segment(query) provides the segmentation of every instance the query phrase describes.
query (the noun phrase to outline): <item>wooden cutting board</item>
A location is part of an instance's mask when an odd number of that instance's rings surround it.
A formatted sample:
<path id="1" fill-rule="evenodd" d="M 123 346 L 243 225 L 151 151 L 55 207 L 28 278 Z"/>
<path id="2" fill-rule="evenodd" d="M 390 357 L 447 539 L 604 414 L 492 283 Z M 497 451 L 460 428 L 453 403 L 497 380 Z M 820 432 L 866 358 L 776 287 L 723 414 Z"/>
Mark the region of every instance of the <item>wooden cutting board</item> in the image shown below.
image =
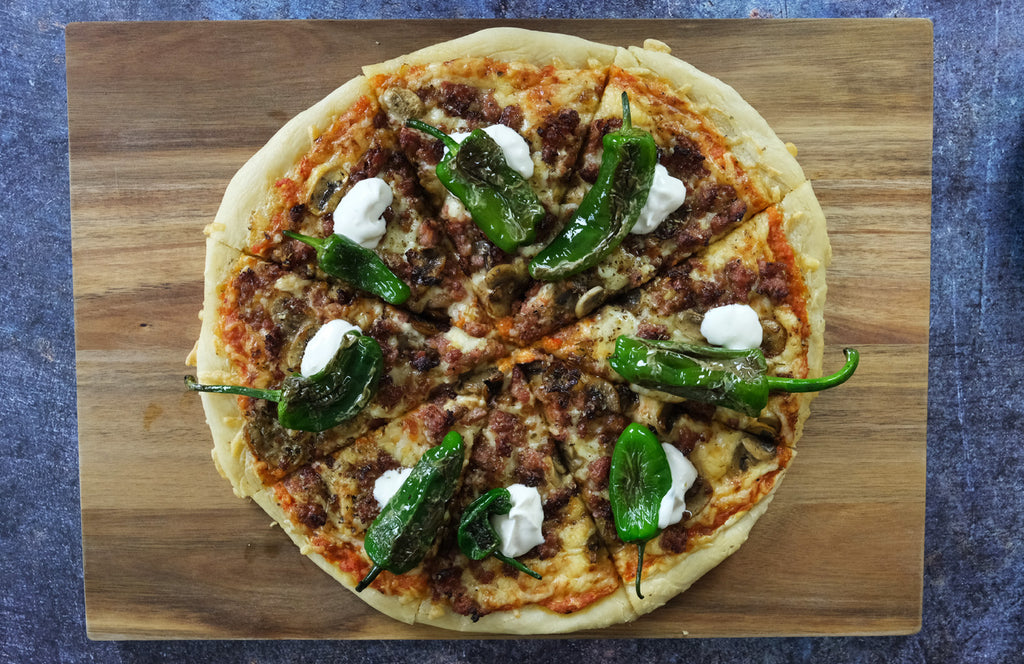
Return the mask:
<path id="1" fill-rule="evenodd" d="M 235 498 L 210 461 L 211 442 L 198 397 L 183 390 L 184 360 L 199 330 L 205 225 L 211 221 L 229 178 L 284 122 L 371 63 L 496 23 L 476 21 L 373 21 L 72 24 L 66 29 L 82 523 L 87 628 L 90 638 L 458 638 L 459 634 L 397 623 L 373 611 L 308 561 L 253 503 Z M 673 602 L 633 624 L 587 633 L 588 637 L 642 637 L 909 633 L 920 628 L 924 527 L 932 112 L 932 24 L 922 20 L 712 21 L 519 21 L 522 26 L 566 32 L 625 47 L 653 36 L 672 46 L 675 54 L 734 86 L 799 153 L 829 220 L 834 259 L 829 275 L 827 370 L 839 365 L 845 344 L 862 350 L 862 366 L 850 384 L 818 397 L 795 463 L 772 505 L 741 550 Z"/>

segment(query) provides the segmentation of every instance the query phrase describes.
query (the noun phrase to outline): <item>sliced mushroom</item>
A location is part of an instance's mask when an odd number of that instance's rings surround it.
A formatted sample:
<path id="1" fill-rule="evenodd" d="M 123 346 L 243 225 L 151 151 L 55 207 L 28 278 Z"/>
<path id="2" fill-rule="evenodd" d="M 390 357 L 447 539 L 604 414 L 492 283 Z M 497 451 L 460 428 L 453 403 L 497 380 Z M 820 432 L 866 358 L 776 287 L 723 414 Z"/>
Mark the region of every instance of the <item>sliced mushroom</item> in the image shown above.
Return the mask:
<path id="1" fill-rule="evenodd" d="M 600 286 L 595 286 L 582 295 L 576 303 L 575 308 L 575 314 L 577 318 L 583 318 L 597 308 L 605 300 L 605 289 Z"/>
<path id="2" fill-rule="evenodd" d="M 320 167 L 311 176 L 314 182 L 310 190 L 308 209 L 318 215 L 322 215 L 334 209 L 342 197 L 342 189 L 347 178 L 345 172 L 339 168 Z"/>
<path id="3" fill-rule="evenodd" d="M 489 270 L 485 276 L 485 283 L 488 288 L 495 289 L 505 287 L 514 287 L 526 282 L 526 273 L 522 264 L 510 263 L 502 263 Z"/>
<path id="4" fill-rule="evenodd" d="M 788 334 L 784 327 L 775 320 L 763 318 L 760 321 L 763 332 L 763 337 L 761 345 L 761 349 L 766 357 L 773 357 L 782 353 L 787 345 Z"/>
<path id="5" fill-rule="evenodd" d="M 689 518 L 685 521 L 684 526 L 689 527 L 695 523 L 703 510 L 707 507 L 710 502 L 713 491 L 712 487 L 702 478 L 698 477 L 695 483 L 686 493 L 686 510 L 689 514 Z"/>
<path id="6" fill-rule="evenodd" d="M 781 423 L 778 417 L 770 412 L 757 418 L 752 418 L 744 417 L 735 425 L 744 431 L 774 444 L 781 430 Z"/>
<path id="7" fill-rule="evenodd" d="M 424 111 L 423 103 L 415 92 L 402 87 L 392 87 L 383 92 L 380 98 L 381 105 L 395 118 L 404 121 L 411 118 L 417 118 L 423 115 Z"/>
<path id="8" fill-rule="evenodd" d="M 766 461 L 772 459 L 776 454 L 777 450 L 776 446 L 759 437 L 745 436 L 741 440 L 742 446 L 747 454 L 758 461 Z"/>
<path id="9" fill-rule="evenodd" d="M 491 316 L 502 317 L 511 314 L 511 302 L 522 290 L 528 281 L 524 263 L 502 263 L 491 268 L 485 275 L 484 282 L 488 289 L 486 307 Z"/>

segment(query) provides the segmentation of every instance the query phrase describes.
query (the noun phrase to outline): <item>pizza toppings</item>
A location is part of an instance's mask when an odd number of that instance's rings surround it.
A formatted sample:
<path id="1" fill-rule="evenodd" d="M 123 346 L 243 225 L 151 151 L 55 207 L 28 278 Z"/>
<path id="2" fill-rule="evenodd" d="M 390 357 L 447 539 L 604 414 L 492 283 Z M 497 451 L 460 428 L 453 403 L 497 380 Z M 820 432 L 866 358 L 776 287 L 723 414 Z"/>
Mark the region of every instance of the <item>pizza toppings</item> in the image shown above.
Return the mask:
<path id="1" fill-rule="evenodd" d="M 411 474 L 412 468 L 407 466 L 407 468 L 393 469 L 386 470 L 374 483 L 373 496 L 382 510 L 390 500 L 398 491 L 404 482 Z"/>
<path id="2" fill-rule="evenodd" d="M 657 161 L 657 146 L 649 133 L 631 125 L 628 97 L 624 91 L 622 96 L 623 116 L 622 128 L 604 136 L 601 164 L 597 179 L 580 204 L 576 212 L 556 238 L 530 262 L 529 271 L 534 278 L 544 281 L 556 281 L 579 273 L 596 265 L 622 242 L 636 224 L 649 193 Z"/>
<path id="3" fill-rule="evenodd" d="M 519 570 L 539 580 L 543 577 L 516 559 L 544 541 L 541 531 L 541 523 L 544 517 L 539 494 L 536 488 L 515 484 L 506 488 L 498 487 L 483 493 L 467 507 L 460 521 L 457 532 L 458 547 L 470 560 L 482 560 L 491 555 Z"/>
<path id="4" fill-rule="evenodd" d="M 444 519 L 448 503 L 455 491 L 465 457 L 465 448 L 462 437 L 457 431 L 450 431 L 440 444 L 427 450 L 412 469 L 410 475 L 372 523 L 366 532 L 364 547 L 374 566 L 354 589 L 360 593 L 384 570 L 397 574 L 404 574 L 421 562 L 431 546 Z"/>
<path id="5" fill-rule="evenodd" d="M 342 319 L 334 319 L 321 326 L 307 343 L 304 350 L 300 366 L 300 372 L 305 376 L 312 376 L 324 370 L 337 353 L 343 342 L 345 335 L 351 332 L 361 333 L 359 328 Z"/>
<path id="6" fill-rule="evenodd" d="M 334 225 L 334 233 L 346 237 L 367 249 L 374 249 L 380 242 L 386 232 L 386 223 L 383 216 L 386 209 L 392 204 L 394 198 L 390 185 L 379 177 L 371 177 L 356 182 L 345 196 L 339 202 L 333 213 Z"/>
<path id="7" fill-rule="evenodd" d="M 667 443 L 661 443 L 670 469 L 672 482 L 670 488 L 662 498 L 659 509 L 658 527 L 663 530 L 681 521 L 687 512 L 686 493 L 697 480 L 698 472 L 696 468 L 679 449 Z"/>
<path id="8" fill-rule="evenodd" d="M 526 179 L 532 178 L 534 171 L 534 164 L 530 156 L 530 146 L 520 134 L 510 127 L 503 124 L 485 126 L 481 130 L 492 138 L 499 147 L 508 166 Z M 455 132 L 450 135 L 452 139 L 460 143 L 470 136 L 472 132 Z"/>
<path id="9" fill-rule="evenodd" d="M 319 266 L 324 272 L 364 291 L 376 295 L 390 304 L 402 304 L 410 297 L 411 291 L 408 285 L 392 272 L 376 253 L 358 244 L 345 235 L 333 234 L 325 239 L 311 237 L 285 230 L 284 235 L 313 247 L 316 251 Z"/>
<path id="10" fill-rule="evenodd" d="M 534 547 L 545 542 L 541 527 L 544 517 L 539 491 L 536 487 L 519 484 L 513 484 L 507 488 L 511 498 L 511 506 L 509 512 L 492 516 L 491 521 L 501 537 L 501 552 L 508 557 L 515 557 L 524 554 Z"/>
<path id="11" fill-rule="evenodd" d="M 656 164 L 650 190 L 636 223 L 629 233 L 636 235 L 644 235 L 654 232 L 668 216 L 682 205 L 685 200 L 687 191 L 685 183 L 681 180 L 670 175 L 665 167 L 660 164 Z"/>
<path id="12" fill-rule="evenodd" d="M 448 150 L 435 169 L 439 180 L 465 207 L 477 227 L 501 250 L 512 253 L 522 244 L 532 242 L 536 235 L 536 226 L 547 214 L 530 184 L 521 173 L 510 165 L 500 145 L 484 130 L 475 130 L 460 142 L 436 128 L 418 120 L 407 120 L 407 126 L 420 130 L 442 140 Z"/>
<path id="13" fill-rule="evenodd" d="M 624 429 L 614 447 L 611 459 L 608 491 L 613 518 L 618 536 L 624 542 L 638 544 L 638 560 L 635 581 L 635 590 L 638 597 L 642 600 L 641 584 L 644 550 L 647 542 L 658 534 L 660 528 L 659 521 L 662 499 L 672 488 L 672 474 L 666 454 L 653 433 L 644 425 L 633 423 Z"/>
<path id="14" fill-rule="evenodd" d="M 278 404 L 277 419 L 284 428 L 293 430 L 317 432 L 329 429 L 354 417 L 366 406 L 376 393 L 383 369 L 384 363 L 381 347 L 373 338 L 351 331 L 343 334 L 339 345 L 331 360 L 318 372 L 309 376 L 297 374 L 287 377 L 279 389 L 263 389 L 232 385 L 200 385 L 192 375 L 185 378 L 187 388 L 194 391 L 233 394 L 271 401 Z"/>
<path id="15" fill-rule="evenodd" d="M 789 378 L 766 375 L 768 365 L 761 349 L 736 350 L 668 341 L 651 340 L 621 336 L 616 339 L 615 351 L 608 361 L 614 370 L 635 385 L 691 400 L 732 409 L 752 417 L 758 416 L 768 403 L 769 392 L 773 390 L 800 393 L 820 391 L 842 384 L 853 375 L 859 360 L 859 353 L 853 348 L 844 349 L 846 363 L 842 369 L 829 376 L 818 378 Z"/>
<path id="16" fill-rule="evenodd" d="M 713 308 L 706 312 L 700 327 L 700 332 L 710 344 L 731 349 L 749 349 L 761 347 L 763 332 L 757 312 L 747 304 L 729 304 Z"/>

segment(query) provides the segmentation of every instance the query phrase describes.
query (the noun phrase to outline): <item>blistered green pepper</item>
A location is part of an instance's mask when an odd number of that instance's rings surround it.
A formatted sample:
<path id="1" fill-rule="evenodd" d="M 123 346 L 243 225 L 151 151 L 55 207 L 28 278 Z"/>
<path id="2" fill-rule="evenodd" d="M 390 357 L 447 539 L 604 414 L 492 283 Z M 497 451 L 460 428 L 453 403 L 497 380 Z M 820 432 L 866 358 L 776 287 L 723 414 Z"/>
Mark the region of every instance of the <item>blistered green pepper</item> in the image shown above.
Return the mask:
<path id="1" fill-rule="evenodd" d="M 360 593 L 384 570 L 397 574 L 408 572 L 422 561 L 438 533 L 443 521 L 447 506 L 455 490 L 464 460 L 464 442 L 459 432 L 451 431 L 444 438 L 441 444 L 427 450 L 412 469 L 410 474 L 368 528 L 364 541 L 366 553 L 374 564 L 368 574 L 358 583 L 355 590 Z"/>
<path id="2" fill-rule="evenodd" d="M 491 555 L 536 579 L 542 579 L 541 575 L 535 572 L 519 561 L 504 555 L 499 550 L 502 543 L 501 539 L 490 521 L 490 516 L 508 514 L 512 506 L 511 494 L 507 489 L 498 487 L 482 494 L 468 506 L 461 519 L 457 531 L 457 540 L 460 550 L 472 560 L 481 560 Z"/>
<path id="3" fill-rule="evenodd" d="M 656 437 L 647 427 L 637 423 L 633 423 L 626 427 L 618 439 L 612 453 L 608 486 L 610 503 L 617 533 L 622 542 L 638 544 L 638 559 L 635 582 L 636 595 L 642 600 L 641 585 L 644 552 L 647 541 L 657 536 L 661 501 L 671 488 L 672 480 L 671 471 L 666 454 Z"/>
<path id="4" fill-rule="evenodd" d="M 530 262 L 529 272 L 536 280 L 550 281 L 563 279 L 595 266 L 622 242 L 635 225 L 649 194 L 657 162 L 657 147 L 652 136 L 644 130 L 632 127 L 628 97 L 622 92 L 623 124 L 621 129 L 604 136 L 602 160 L 596 181 L 581 202 L 576 212 L 557 237 Z"/>
<path id="5" fill-rule="evenodd" d="M 536 235 L 536 225 L 545 217 L 545 210 L 529 182 L 508 165 L 501 147 L 481 129 L 474 130 L 466 139 L 459 143 L 440 130 L 419 120 L 409 119 L 406 125 L 429 134 L 443 141 L 448 151 L 436 167 L 436 174 L 443 185 L 465 206 L 473 221 L 493 243 L 505 252 L 512 253 L 522 244 L 533 242 Z"/>
<path id="6" fill-rule="evenodd" d="M 409 298 L 411 293 L 409 286 L 390 270 L 375 252 L 365 248 L 345 236 L 333 234 L 326 238 L 316 238 L 285 230 L 284 235 L 313 247 L 316 251 L 320 268 L 328 274 L 344 281 L 359 289 L 378 296 L 392 304 L 401 304 Z"/>
<path id="7" fill-rule="evenodd" d="M 609 363 L 613 369 L 633 384 L 692 400 L 729 408 L 754 418 L 767 406 L 770 391 L 798 392 L 814 392 L 840 385 L 852 376 L 859 362 L 859 352 L 851 348 L 844 349 L 847 364 L 835 374 L 818 378 L 802 379 L 766 376 L 767 363 L 761 349 L 737 350 L 668 341 L 651 340 L 619 336 Z"/>
<path id="8" fill-rule="evenodd" d="M 198 383 L 194 376 L 185 376 L 186 388 L 195 391 L 240 395 L 272 401 L 278 404 L 278 419 L 281 425 L 289 429 L 318 432 L 331 428 L 353 417 L 363 409 L 376 393 L 383 368 L 383 356 L 380 346 L 373 338 L 352 331 L 345 335 L 335 355 L 323 370 L 310 376 L 294 374 L 285 379 L 279 389 L 264 389 L 230 385 L 208 385 Z"/>

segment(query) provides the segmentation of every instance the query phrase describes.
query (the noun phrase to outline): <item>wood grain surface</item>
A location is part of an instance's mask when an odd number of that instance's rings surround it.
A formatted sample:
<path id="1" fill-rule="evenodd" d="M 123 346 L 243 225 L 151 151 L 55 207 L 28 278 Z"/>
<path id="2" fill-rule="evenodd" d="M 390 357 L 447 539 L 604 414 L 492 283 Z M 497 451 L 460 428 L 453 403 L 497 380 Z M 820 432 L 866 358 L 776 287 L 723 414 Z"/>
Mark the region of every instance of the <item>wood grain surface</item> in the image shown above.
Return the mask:
<path id="1" fill-rule="evenodd" d="M 96 23 L 67 26 L 67 58 L 81 495 L 87 627 L 90 638 L 461 638 L 458 633 L 400 624 L 377 613 L 306 560 L 255 504 L 236 498 L 214 469 L 200 400 L 182 388 L 185 358 L 198 334 L 205 227 L 212 219 L 229 178 L 284 122 L 371 63 L 492 24 L 478 21 L 369 22 Z M 594 21 L 514 22 L 625 46 L 653 37 L 672 45 L 675 54 L 736 87 L 786 141 L 794 142 L 828 218 L 835 259 L 829 273 L 826 371 L 841 364 L 845 344 L 861 348 L 862 365 L 852 382 L 817 399 L 798 455 L 774 502 L 741 550 L 668 605 L 634 623 L 582 634 L 587 637 L 648 637 L 908 633 L 920 628 L 924 526 L 932 111 L 932 35 L 930 22 L 911 20 L 772 21 Z"/>

